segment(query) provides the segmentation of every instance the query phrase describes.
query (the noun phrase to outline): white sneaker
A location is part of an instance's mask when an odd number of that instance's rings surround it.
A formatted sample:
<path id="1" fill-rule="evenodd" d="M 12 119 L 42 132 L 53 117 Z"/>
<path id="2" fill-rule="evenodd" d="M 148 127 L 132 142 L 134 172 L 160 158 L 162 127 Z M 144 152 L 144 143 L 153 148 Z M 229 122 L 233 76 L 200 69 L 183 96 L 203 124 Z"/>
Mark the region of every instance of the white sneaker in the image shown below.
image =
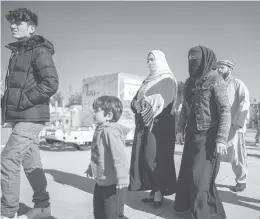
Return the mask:
<path id="1" fill-rule="evenodd" d="M 15 213 L 14 217 L 10 218 L 5 216 L 1 216 L 1 219 L 17 219 L 17 213 Z"/>

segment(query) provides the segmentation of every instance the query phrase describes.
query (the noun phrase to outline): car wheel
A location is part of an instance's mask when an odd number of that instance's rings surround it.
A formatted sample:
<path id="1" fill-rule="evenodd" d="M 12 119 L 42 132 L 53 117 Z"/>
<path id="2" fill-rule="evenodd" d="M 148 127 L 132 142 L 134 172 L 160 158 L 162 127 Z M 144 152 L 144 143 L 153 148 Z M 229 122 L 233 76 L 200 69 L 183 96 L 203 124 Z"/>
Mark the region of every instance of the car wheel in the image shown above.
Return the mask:
<path id="1" fill-rule="evenodd" d="M 53 144 L 54 146 L 59 147 L 64 143 L 61 141 L 54 141 Z"/>
<path id="2" fill-rule="evenodd" d="M 53 140 L 51 139 L 45 139 L 45 141 L 49 144 L 53 144 Z"/>
<path id="3" fill-rule="evenodd" d="M 86 143 L 83 145 L 77 145 L 75 146 L 79 149 L 77 150 L 83 151 L 87 151 L 91 149 L 91 143 Z"/>

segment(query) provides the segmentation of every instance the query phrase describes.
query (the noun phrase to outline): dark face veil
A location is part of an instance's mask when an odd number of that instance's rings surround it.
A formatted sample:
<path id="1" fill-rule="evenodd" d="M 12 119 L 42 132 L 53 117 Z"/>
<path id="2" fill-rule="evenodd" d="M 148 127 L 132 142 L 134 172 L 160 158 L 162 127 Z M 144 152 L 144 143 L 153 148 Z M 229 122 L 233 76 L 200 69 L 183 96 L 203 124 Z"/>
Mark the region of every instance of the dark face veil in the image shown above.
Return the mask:
<path id="1" fill-rule="evenodd" d="M 190 77 L 197 81 L 202 78 L 210 71 L 216 66 L 216 61 L 217 59 L 215 53 L 210 49 L 206 47 L 202 46 L 197 46 L 190 49 L 188 54 L 189 66 L 189 71 Z"/>

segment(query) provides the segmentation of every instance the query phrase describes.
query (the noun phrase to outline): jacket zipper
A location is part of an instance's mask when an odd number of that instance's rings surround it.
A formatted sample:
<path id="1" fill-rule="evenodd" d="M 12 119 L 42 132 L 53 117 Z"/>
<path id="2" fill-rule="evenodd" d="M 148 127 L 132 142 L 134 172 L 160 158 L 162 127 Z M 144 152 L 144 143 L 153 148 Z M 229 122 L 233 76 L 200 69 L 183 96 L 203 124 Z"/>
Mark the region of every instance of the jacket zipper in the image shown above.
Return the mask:
<path id="1" fill-rule="evenodd" d="M 7 118 L 7 100 L 9 93 L 9 89 L 8 89 L 10 86 L 11 79 L 10 79 L 12 75 L 13 71 L 13 67 L 14 67 L 17 61 L 18 54 L 18 50 L 14 51 L 16 52 L 12 52 L 12 53 L 9 60 L 8 71 L 8 75 L 6 76 L 7 78 L 5 86 L 6 88 L 5 92 L 6 94 L 4 98 L 5 103 L 4 112 L 4 122 L 6 122 Z M 15 57 L 14 63 L 11 69 L 11 62 L 10 64 L 11 60 Z"/>

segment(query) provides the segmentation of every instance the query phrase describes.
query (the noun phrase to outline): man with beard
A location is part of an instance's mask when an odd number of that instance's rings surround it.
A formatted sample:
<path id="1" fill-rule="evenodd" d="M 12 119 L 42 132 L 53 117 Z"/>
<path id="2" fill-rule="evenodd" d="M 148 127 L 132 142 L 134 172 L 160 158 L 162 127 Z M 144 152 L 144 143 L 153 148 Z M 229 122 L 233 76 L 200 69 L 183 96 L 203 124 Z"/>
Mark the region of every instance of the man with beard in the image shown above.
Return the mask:
<path id="1" fill-rule="evenodd" d="M 228 155 L 227 157 L 231 158 L 232 169 L 236 176 L 236 186 L 234 186 L 232 190 L 235 192 L 239 192 L 243 191 L 246 187 L 246 183 L 248 175 L 248 166 L 245 142 L 246 124 L 249 119 L 250 103 L 249 91 L 244 83 L 240 80 L 233 77 L 232 73 L 234 69 L 234 65 L 231 61 L 225 60 L 221 60 L 217 62 L 217 70 L 219 74 L 223 77 L 226 82 L 228 86 L 227 91 L 228 96 L 231 107 L 231 126 L 229 134 L 228 145 Z"/>
<path id="2" fill-rule="evenodd" d="M 230 107 L 226 91 L 226 85 L 223 79 L 214 69 L 216 64 L 216 57 L 213 51 L 203 46 L 197 46 L 190 49 L 188 54 L 189 66 L 189 71 L 190 77 L 185 81 L 183 106 L 177 128 L 177 132 L 182 135 L 185 131 L 185 141 L 182 158 L 174 207 L 176 214 L 184 216 L 187 214 L 191 216 L 195 219 L 225 219 L 226 215 L 215 184 L 215 180 L 219 169 L 221 155 L 225 154 L 231 120 L 230 111 Z"/>

